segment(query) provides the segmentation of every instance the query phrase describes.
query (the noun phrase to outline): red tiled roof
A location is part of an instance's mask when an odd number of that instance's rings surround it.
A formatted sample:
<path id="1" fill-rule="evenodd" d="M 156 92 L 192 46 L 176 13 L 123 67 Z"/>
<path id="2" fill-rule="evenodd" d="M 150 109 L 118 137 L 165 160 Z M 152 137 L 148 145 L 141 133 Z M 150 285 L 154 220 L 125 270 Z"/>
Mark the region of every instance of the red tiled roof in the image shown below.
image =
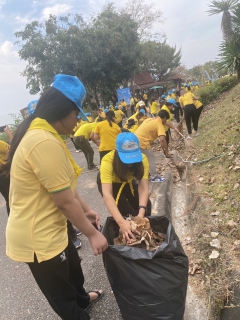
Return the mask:
<path id="1" fill-rule="evenodd" d="M 135 75 L 135 83 L 139 86 L 149 84 L 153 85 L 152 84 L 156 82 L 154 80 L 150 74 L 147 70 L 143 71 L 142 73 L 138 74 Z"/>

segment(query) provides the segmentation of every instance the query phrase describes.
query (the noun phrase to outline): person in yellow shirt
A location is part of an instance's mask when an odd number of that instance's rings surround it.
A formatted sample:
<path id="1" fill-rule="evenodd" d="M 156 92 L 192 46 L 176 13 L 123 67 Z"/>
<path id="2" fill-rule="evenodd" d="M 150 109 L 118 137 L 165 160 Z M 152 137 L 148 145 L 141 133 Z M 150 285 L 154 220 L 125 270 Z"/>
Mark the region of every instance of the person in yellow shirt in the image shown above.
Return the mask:
<path id="1" fill-rule="evenodd" d="M 72 242 L 68 240 L 67 227 L 67 218 L 87 237 L 95 255 L 101 254 L 107 247 L 107 242 L 103 235 L 92 225 L 94 221 L 99 227 L 99 215 L 85 203 L 76 190 L 77 180 L 81 170 L 75 162 L 60 136 L 70 134 L 77 121 L 78 113 L 86 120 L 82 108 L 82 102 L 86 92 L 84 86 L 77 77 L 58 73 L 54 78 L 52 86 L 44 91 L 37 104 L 35 111 L 18 126 L 10 147 L 8 160 L 2 168 L 5 175 L 10 177 L 10 213 L 7 224 L 6 233 L 6 253 L 8 257 L 16 261 L 26 263 L 30 269 L 39 287 L 53 309 L 61 319 L 91 319 L 85 310 L 89 305 L 98 300 L 103 296 L 102 290 L 86 292 L 83 286 L 84 279 L 78 254 Z"/>
<path id="2" fill-rule="evenodd" d="M 109 212 L 113 217 L 120 228 L 126 241 L 136 240 L 129 221 L 124 219 L 127 215 L 139 216 L 141 218 L 151 215 L 151 203 L 149 199 L 149 188 L 148 184 L 149 164 L 146 156 L 140 150 L 138 138 L 132 132 L 126 132 L 119 134 L 116 140 L 116 150 L 112 151 L 103 157 L 98 178 L 98 188 L 103 198 Z"/>
<path id="3" fill-rule="evenodd" d="M 159 105 L 156 101 L 155 98 L 152 98 L 151 100 L 150 107 L 151 113 L 153 117 L 156 117 L 159 110 Z"/>
<path id="4" fill-rule="evenodd" d="M 78 147 L 83 152 L 87 162 L 88 168 L 90 170 L 95 170 L 98 168 L 94 163 L 93 161 L 94 157 L 94 151 L 89 142 L 91 134 L 94 130 L 97 125 L 96 121 L 91 123 L 86 123 L 78 129 L 74 135 L 74 142 Z"/>
<path id="5" fill-rule="evenodd" d="M 130 106 L 131 114 L 132 116 L 135 112 L 135 101 L 133 97 L 131 97 L 130 102 Z"/>
<path id="6" fill-rule="evenodd" d="M 120 102 L 120 105 L 121 109 L 119 110 L 122 110 L 127 118 L 127 104 L 125 100 L 123 98 Z"/>
<path id="7" fill-rule="evenodd" d="M 144 102 L 146 107 L 148 107 L 148 97 L 146 93 L 144 93 L 142 97 L 142 99 Z"/>
<path id="8" fill-rule="evenodd" d="M 99 139 L 100 141 L 99 149 L 100 159 L 100 164 L 102 159 L 108 152 L 109 152 L 115 149 L 115 144 L 116 138 L 119 133 L 121 133 L 121 129 L 120 128 L 115 122 L 116 120 L 114 112 L 110 110 L 106 114 L 106 118 L 103 122 L 98 123 L 94 130 L 94 135 L 93 140 L 96 144 Z"/>
<path id="9" fill-rule="evenodd" d="M 165 110 L 167 111 L 169 115 L 169 119 L 168 120 L 165 124 L 164 126 L 165 130 L 167 144 L 169 144 L 170 134 L 170 128 L 172 128 L 174 130 L 178 133 L 179 133 L 179 130 L 177 128 L 173 126 L 171 122 L 173 117 L 172 114 L 172 110 L 175 108 L 173 107 L 177 107 L 176 102 L 174 99 L 169 99 L 162 108 L 161 110 Z"/>
<path id="10" fill-rule="evenodd" d="M 132 132 L 134 133 L 138 128 L 139 127 L 134 120 L 135 119 L 128 119 L 128 123 L 124 125 L 124 129 L 129 130 L 127 131 Z"/>
<path id="11" fill-rule="evenodd" d="M 125 116 L 124 112 L 123 112 L 117 108 L 119 107 L 117 106 L 115 106 L 115 110 L 114 112 L 116 120 L 116 123 L 120 126 L 118 127 L 122 128 L 122 121 Z"/>
<path id="12" fill-rule="evenodd" d="M 100 121 L 105 119 L 106 117 L 106 116 L 102 109 L 100 109 L 102 108 L 98 109 L 97 114 L 98 112 L 98 116 L 95 118 L 95 122 L 100 122 Z"/>
<path id="13" fill-rule="evenodd" d="M 192 124 L 194 121 L 195 117 L 196 107 L 194 103 L 194 100 L 198 100 L 198 99 L 194 94 L 189 91 L 181 90 L 180 93 L 180 97 L 179 99 L 180 105 L 184 113 L 184 117 L 185 119 L 188 132 L 188 136 L 185 138 L 188 140 L 192 139 Z"/>
<path id="14" fill-rule="evenodd" d="M 177 96 L 176 95 L 176 90 L 174 89 L 172 89 L 171 99 L 172 99 L 176 100 Z"/>
<path id="15" fill-rule="evenodd" d="M 143 122 L 143 121 L 147 119 L 145 110 L 144 109 L 140 109 L 140 111 L 136 113 L 127 119 L 125 124 L 124 127 L 124 128 L 128 129 L 127 128 L 129 120 L 134 120 L 135 124 L 138 126 L 140 126 Z"/>
<path id="16" fill-rule="evenodd" d="M 165 180 L 156 174 L 156 168 L 155 157 L 151 148 L 151 144 L 158 138 L 159 138 L 162 147 L 165 153 L 166 157 L 170 158 L 171 156 L 168 150 L 168 146 L 166 141 L 164 124 L 166 123 L 169 118 L 169 113 L 165 110 L 160 110 L 156 118 L 150 118 L 146 119 L 142 125 L 138 129 L 135 133 L 139 140 L 140 144 L 141 152 L 147 156 L 150 166 L 151 182 L 161 182 Z"/>
<path id="17" fill-rule="evenodd" d="M 198 100 L 194 100 L 194 104 L 196 108 L 196 109 L 193 121 L 193 128 L 195 132 L 195 136 L 199 136 L 198 129 L 199 119 L 201 114 L 203 110 L 203 106 L 202 102 Z"/>
<path id="18" fill-rule="evenodd" d="M 167 100 L 171 99 L 172 93 L 173 92 L 169 91 L 167 96 L 166 99 Z"/>
<path id="19" fill-rule="evenodd" d="M 8 213 L 8 216 L 10 212 L 9 203 L 9 194 L 10 180 L 9 176 L 5 176 L 2 171 L 2 166 L 6 163 L 10 145 L 2 140 L 0 140 L 0 192 L 4 198 L 6 202 L 7 215 Z M 10 129 L 7 125 L 3 130 L 8 136 L 10 142 L 11 142 L 13 137 Z"/>

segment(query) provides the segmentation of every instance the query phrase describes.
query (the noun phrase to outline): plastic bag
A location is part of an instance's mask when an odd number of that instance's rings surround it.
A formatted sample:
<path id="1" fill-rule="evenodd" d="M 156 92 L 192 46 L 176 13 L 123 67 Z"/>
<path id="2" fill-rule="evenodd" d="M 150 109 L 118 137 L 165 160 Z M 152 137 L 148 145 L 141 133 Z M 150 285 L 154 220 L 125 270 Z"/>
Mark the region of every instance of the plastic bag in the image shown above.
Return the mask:
<path id="1" fill-rule="evenodd" d="M 166 216 L 149 216 L 151 226 L 155 232 L 166 233 L 166 239 L 157 250 L 155 253 L 143 249 L 126 246 L 117 246 L 113 245 L 113 239 L 117 237 L 120 229 L 112 217 L 108 217 L 102 229 L 102 233 L 107 239 L 109 246 L 107 250 L 103 253 L 103 260 L 106 272 L 121 313 L 124 320 L 182 320 L 184 314 L 188 275 L 188 259 L 184 252 L 179 240 L 169 220 Z"/>

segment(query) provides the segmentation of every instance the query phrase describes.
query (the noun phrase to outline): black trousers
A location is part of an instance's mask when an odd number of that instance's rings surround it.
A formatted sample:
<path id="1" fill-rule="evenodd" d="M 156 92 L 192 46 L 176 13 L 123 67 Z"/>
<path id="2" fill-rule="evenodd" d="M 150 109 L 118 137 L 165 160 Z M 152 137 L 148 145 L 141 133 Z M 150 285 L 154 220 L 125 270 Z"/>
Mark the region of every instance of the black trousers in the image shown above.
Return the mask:
<path id="1" fill-rule="evenodd" d="M 132 116 L 135 112 L 135 106 L 133 105 L 131 105 L 130 109 L 131 107 L 131 114 Z"/>
<path id="2" fill-rule="evenodd" d="M 0 192 L 4 198 L 6 202 L 6 205 L 8 216 L 10 212 L 9 203 L 9 195 L 10 181 L 10 177 L 0 176 Z M 2 173 L 0 169 L 0 174 Z"/>
<path id="3" fill-rule="evenodd" d="M 192 134 L 192 122 L 193 124 L 195 120 L 196 106 L 193 104 L 189 104 L 184 107 L 185 119 L 188 132 L 188 134 Z"/>
<path id="4" fill-rule="evenodd" d="M 113 150 L 107 150 L 105 151 L 101 151 L 99 152 L 100 158 L 100 163 L 101 165 L 102 158 L 107 154 Z"/>
<path id="5" fill-rule="evenodd" d="M 72 138 L 70 138 L 76 150 L 79 150 L 79 147 L 74 143 L 74 139 Z"/>
<path id="6" fill-rule="evenodd" d="M 117 206 L 121 214 L 126 217 L 127 216 L 131 214 L 133 216 L 137 216 L 139 212 L 139 199 L 138 188 L 138 184 L 135 182 L 133 186 L 134 192 L 134 196 L 132 193 L 129 184 L 127 183 L 124 187 L 121 193 Z M 120 188 L 122 184 L 123 183 L 114 183 L 112 184 L 113 190 L 113 195 L 114 199 L 116 199 Z M 98 173 L 97 180 L 98 189 L 101 195 L 102 195 L 102 188 L 100 178 L 100 173 Z M 150 199 L 148 199 L 146 216 L 150 216 L 151 214 L 151 203 Z"/>
<path id="7" fill-rule="evenodd" d="M 119 127 L 122 128 L 122 119 L 118 124 Z"/>
<path id="8" fill-rule="evenodd" d="M 177 103 L 177 107 L 174 108 L 174 112 L 175 118 L 178 123 L 180 122 L 180 112 L 182 116 L 182 111 L 179 103 L 177 101 L 176 105 Z"/>
<path id="9" fill-rule="evenodd" d="M 196 109 L 194 117 L 193 126 L 194 130 L 197 131 L 198 131 L 198 125 L 200 116 L 203 110 L 203 106 L 199 107 L 201 108 Z"/>
<path id="10" fill-rule="evenodd" d="M 166 132 L 165 130 L 166 138 L 167 145 L 169 145 L 170 137 L 170 130 L 169 128 Z"/>
<path id="11" fill-rule="evenodd" d="M 88 314 L 83 310 L 88 306 L 90 299 L 89 295 L 85 290 L 83 286 L 84 282 L 84 278 L 79 257 L 77 251 L 70 240 L 67 248 L 60 254 L 49 260 L 38 263 L 35 255 L 34 263 L 27 263 L 39 287 L 55 312 L 64 320 L 89 320 L 90 318 Z"/>

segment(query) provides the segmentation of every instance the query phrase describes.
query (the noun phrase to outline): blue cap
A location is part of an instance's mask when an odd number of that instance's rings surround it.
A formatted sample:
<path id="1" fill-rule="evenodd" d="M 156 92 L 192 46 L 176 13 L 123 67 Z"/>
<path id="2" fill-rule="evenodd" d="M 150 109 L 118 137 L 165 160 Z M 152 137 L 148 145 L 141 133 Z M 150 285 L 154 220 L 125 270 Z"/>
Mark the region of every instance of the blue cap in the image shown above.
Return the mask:
<path id="1" fill-rule="evenodd" d="M 163 94 L 161 97 L 163 99 L 167 98 L 165 97 L 167 96 Z"/>
<path id="2" fill-rule="evenodd" d="M 176 90 L 174 89 L 172 89 L 172 92 L 176 92 Z"/>
<path id="3" fill-rule="evenodd" d="M 27 110 L 29 115 L 33 114 L 36 108 L 38 101 L 39 100 L 34 100 L 30 102 L 27 106 Z"/>
<path id="4" fill-rule="evenodd" d="M 171 95 L 173 93 L 169 91 L 168 94 L 169 95 Z"/>
<path id="5" fill-rule="evenodd" d="M 87 117 L 82 109 L 82 104 L 86 94 L 86 90 L 84 86 L 80 80 L 75 76 L 68 75 L 62 74 L 58 74 L 54 76 L 54 80 L 52 86 L 53 87 L 59 91 L 64 95 L 70 100 L 76 104 L 80 111 L 78 116 L 84 120 L 88 121 Z"/>
<path id="6" fill-rule="evenodd" d="M 139 141 L 136 135 L 130 132 L 123 132 L 118 135 L 116 139 L 116 149 L 118 152 L 121 161 L 126 164 L 130 164 L 140 162 L 142 161 L 142 155 L 139 144 Z"/>
<path id="7" fill-rule="evenodd" d="M 91 115 L 91 114 L 92 113 L 88 112 L 84 114 L 87 116 L 87 117 Z"/>
<path id="8" fill-rule="evenodd" d="M 109 111 L 106 107 L 104 110 L 104 113 L 107 113 Z"/>
<path id="9" fill-rule="evenodd" d="M 143 113 L 145 116 L 146 112 L 144 109 L 143 109 L 140 109 L 139 112 Z"/>
<path id="10" fill-rule="evenodd" d="M 115 106 L 115 110 L 118 110 L 118 106 Z"/>
<path id="11" fill-rule="evenodd" d="M 176 108 L 177 106 L 175 99 L 168 99 L 167 102 L 173 104 Z"/>

